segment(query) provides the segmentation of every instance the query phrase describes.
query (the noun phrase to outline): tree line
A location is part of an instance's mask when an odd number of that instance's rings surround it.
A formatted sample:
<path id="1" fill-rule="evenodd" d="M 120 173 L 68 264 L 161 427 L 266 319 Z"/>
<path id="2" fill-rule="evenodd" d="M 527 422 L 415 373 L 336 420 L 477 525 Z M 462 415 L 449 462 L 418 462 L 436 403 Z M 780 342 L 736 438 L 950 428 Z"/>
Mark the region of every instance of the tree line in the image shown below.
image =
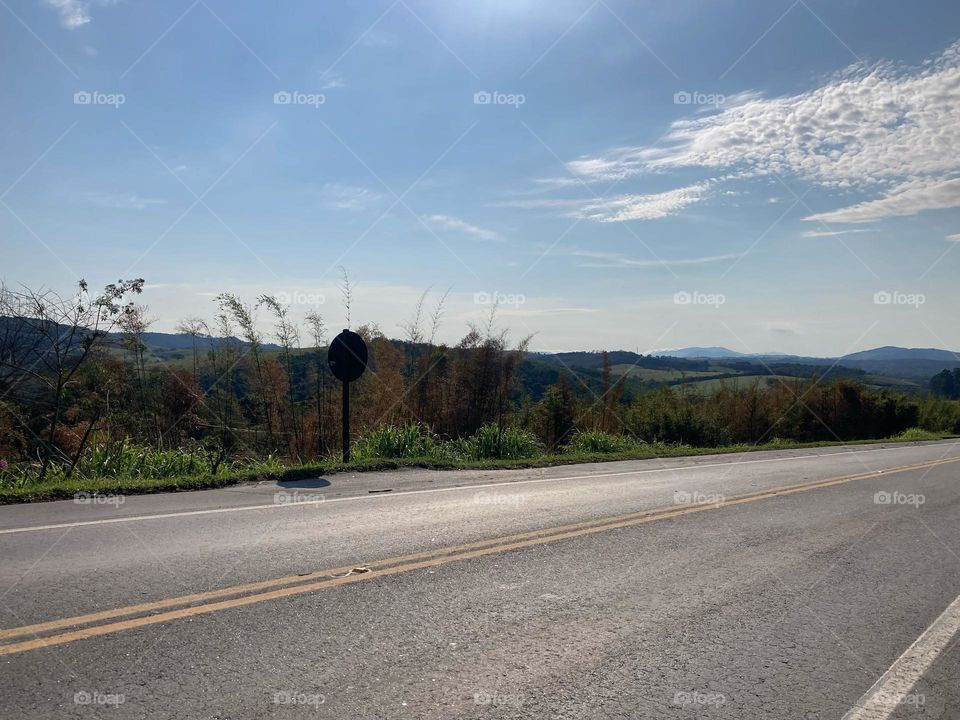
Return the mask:
<path id="1" fill-rule="evenodd" d="M 94 293 L 84 281 L 68 297 L 49 290 L 0 287 L 0 460 L 33 464 L 41 480 L 54 465 L 69 477 L 85 454 L 125 442 L 160 451 L 202 451 L 213 469 L 237 458 L 275 458 L 282 463 L 304 463 L 331 455 L 340 447 L 340 391 L 326 364 L 327 326 L 316 311 L 294 318 L 290 306 L 267 294 L 249 301 L 228 292 L 215 297 L 213 318 L 184 318 L 177 330 L 190 338 L 190 350 L 179 362 L 157 358 L 146 337 L 153 322 L 148 309 L 137 302 L 145 281 L 137 279 L 112 283 Z M 450 345 L 437 340 L 447 296 L 428 307 L 425 292 L 402 327 L 403 339 L 390 339 L 373 323 L 356 328 L 370 348 L 370 370 L 353 387 L 354 426 L 359 436 L 381 427 L 414 425 L 440 439 L 466 438 L 485 428 L 518 428 L 530 434 L 545 452 L 559 452 L 587 431 L 643 442 L 678 443 L 709 447 L 739 443 L 758 444 L 780 439 L 807 441 L 883 438 L 916 426 L 939 432 L 960 432 L 960 402 L 870 390 L 854 378 L 803 378 L 719 384 L 713 392 L 700 395 L 687 386 L 664 387 L 624 396 L 625 374 L 615 374 L 606 354 L 598 385 L 587 385 L 575 372 L 566 370 L 538 398 L 531 395 L 519 380 L 530 338 L 513 341 L 496 323 L 496 307 L 483 324 L 469 326 L 460 341 Z M 342 299 L 349 319 L 353 290 L 345 276 Z"/>

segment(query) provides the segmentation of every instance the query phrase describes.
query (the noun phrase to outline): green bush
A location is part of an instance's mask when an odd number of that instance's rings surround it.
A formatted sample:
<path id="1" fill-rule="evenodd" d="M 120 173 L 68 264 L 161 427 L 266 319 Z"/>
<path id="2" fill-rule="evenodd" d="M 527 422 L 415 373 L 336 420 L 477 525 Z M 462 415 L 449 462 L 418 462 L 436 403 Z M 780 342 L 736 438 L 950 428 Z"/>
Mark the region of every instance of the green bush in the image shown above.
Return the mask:
<path id="1" fill-rule="evenodd" d="M 92 446 L 84 451 L 73 470 L 72 477 L 79 479 L 161 479 L 179 477 L 221 475 L 232 468 L 222 463 L 215 473 L 212 455 L 204 450 L 177 449 L 157 450 L 121 441 Z M 10 487 L 18 487 L 36 483 L 39 479 L 40 467 L 38 463 L 19 463 L 0 470 L 0 484 Z M 67 464 L 51 463 L 43 482 L 50 483 L 65 480 L 69 469 Z M 273 459 L 273 465 L 283 467 L 279 460 Z M 257 463 L 270 464 L 271 457 Z"/>
<path id="2" fill-rule="evenodd" d="M 25 487 L 35 482 L 39 470 L 39 466 L 34 467 L 32 464 L 24 463 L 12 463 L 8 464 L 7 461 L 0 461 L 0 488 L 8 488 Z"/>
<path id="3" fill-rule="evenodd" d="M 520 459 L 534 457 L 542 453 L 542 449 L 536 437 L 528 431 L 513 427 L 500 428 L 494 424 L 488 424 L 480 427 L 473 436 L 452 443 L 452 450 L 456 454 L 470 460 L 497 459 Z"/>
<path id="4" fill-rule="evenodd" d="M 938 434 L 928 431 L 918 427 L 911 427 L 896 435 L 891 437 L 891 439 L 905 441 L 916 441 L 937 440 L 941 438 Z"/>
<path id="5" fill-rule="evenodd" d="M 960 432 L 960 402 L 956 401 L 937 398 L 927 398 L 920 404 L 920 427 L 929 431 L 955 434 Z"/>
<path id="6" fill-rule="evenodd" d="M 791 439 L 786 439 L 778 437 L 774 437 L 762 446 L 765 448 L 772 449 L 784 448 L 785 449 L 794 448 L 799 445 L 798 441 Z"/>
<path id="7" fill-rule="evenodd" d="M 617 453 L 633 451 L 642 447 L 643 443 L 627 436 L 617 435 L 598 430 L 579 431 L 566 446 L 566 451 L 576 453 Z"/>
<path id="8" fill-rule="evenodd" d="M 425 457 L 435 454 L 436 443 L 431 436 L 427 427 L 418 423 L 411 423 L 401 426 L 383 425 L 372 430 L 357 441 L 352 448 L 352 455 L 358 459 L 383 459 Z"/>
<path id="9" fill-rule="evenodd" d="M 182 449 L 158 450 L 127 443 L 123 441 L 119 443 L 108 443 L 88 448 L 81 457 L 74 471 L 75 476 L 93 478 L 129 478 L 133 477 L 154 478 L 167 478 L 185 476 L 214 474 L 212 458 L 206 451 Z"/>

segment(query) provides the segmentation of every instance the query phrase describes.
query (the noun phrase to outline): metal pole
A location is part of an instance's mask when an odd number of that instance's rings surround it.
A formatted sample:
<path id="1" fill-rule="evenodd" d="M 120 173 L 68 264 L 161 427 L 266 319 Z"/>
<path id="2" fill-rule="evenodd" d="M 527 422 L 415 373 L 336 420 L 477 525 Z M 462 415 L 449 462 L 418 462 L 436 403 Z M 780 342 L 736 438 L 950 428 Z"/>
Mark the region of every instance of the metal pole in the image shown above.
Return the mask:
<path id="1" fill-rule="evenodd" d="M 342 452 L 343 462 L 347 464 L 350 460 L 350 416 L 349 383 L 343 380 L 342 387 Z"/>

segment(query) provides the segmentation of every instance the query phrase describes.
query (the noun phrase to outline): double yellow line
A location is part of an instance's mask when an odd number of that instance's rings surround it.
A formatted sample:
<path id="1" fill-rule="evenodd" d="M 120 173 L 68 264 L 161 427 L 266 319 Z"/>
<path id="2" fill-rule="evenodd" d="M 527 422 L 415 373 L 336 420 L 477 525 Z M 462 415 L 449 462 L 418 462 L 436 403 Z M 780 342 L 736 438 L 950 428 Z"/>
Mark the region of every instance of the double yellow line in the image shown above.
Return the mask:
<path id="1" fill-rule="evenodd" d="M 175 620 L 235 608 L 441 565 L 667 519 L 841 484 L 957 462 L 960 456 L 887 469 L 798 484 L 726 498 L 717 503 L 668 506 L 585 522 L 566 525 L 385 559 L 365 564 L 361 571 L 354 565 L 289 576 L 155 601 L 19 627 L 0 631 L 0 657 Z"/>

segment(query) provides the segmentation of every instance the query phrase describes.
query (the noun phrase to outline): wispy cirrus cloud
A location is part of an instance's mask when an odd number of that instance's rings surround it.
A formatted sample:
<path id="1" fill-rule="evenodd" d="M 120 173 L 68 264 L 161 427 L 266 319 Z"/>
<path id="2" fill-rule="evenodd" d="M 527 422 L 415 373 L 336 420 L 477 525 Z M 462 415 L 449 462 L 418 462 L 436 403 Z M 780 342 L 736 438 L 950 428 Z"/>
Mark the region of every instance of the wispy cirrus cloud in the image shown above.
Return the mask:
<path id="1" fill-rule="evenodd" d="M 320 88 L 325 91 L 336 89 L 340 89 L 346 87 L 346 81 L 341 74 L 331 71 L 323 74 L 321 77 L 324 83 Z"/>
<path id="2" fill-rule="evenodd" d="M 342 210 L 363 210 L 378 202 L 383 196 L 364 187 L 335 183 L 327 183 L 322 188 L 320 193 L 323 203 L 327 206 Z"/>
<path id="3" fill-rule="evenodd" d="M 604 223 L 622 222 L 634 220 L 649 220 L 663 218 L 675 214 L 684 208 L 699 201 L 707 191 L 708 183 L 700 183 L 692 185 L 652 194 L 627 194 L 608 199 L 598 199 L 588 202 L 576 211 L 575 216 Z"/>
<path id="4" fill-rule="evenodd" d="M 857 229 L 847 228 L 848 229 L 834 230 L 806 231 L 802 233 L 802 237 L 809 238 L 834 237 L 842 235 L 875 232 L 874 229 L 861 228 Z"/>
<path id="5" fill-rule="evenodd" d="M 431 224 L 449 230 L 465 233 L 483 241 L 499 242 L 504 240 L 503 236 L 498 232 L 472 224 L 459 218 L 451 216 L 435 214 L 436 215 L 427 215 L 422 219 Z"/>
<path id="6" fill-rule="evenodd" d="M 62 27 L 69 29 L 74 29 L 90 22 L 89 3 L 78 0 L 46 0 L 48 5 L 54 8 L 58 11 Z"/>
<path id="7" fill-rule="evenodd" d="M 596 156 L 584 156 L 566 164 L 573 177 L 543 180 L 560 186 L 575 183 L 613 182 L 643 174 L 659 173 L 685 168 L 702 168 L 727 178 L 792 175 L 828 188 L 855 190 L 877 196 L 847 208 L 813 215 L 807 219 L 840 222 L 866 222 L 892 216 L 910 215 L 930 209 L 960 206 L 960 192 L 955 179 L 960 172 L 960 43 L 953 44 L 936 57 L 916 68 L 887 63 L 852 66 L 815 89 L 795 95 L 767 98 L 754 93 L 742 95 L 717 111 L 675 121 L 661 143 L 648 146 L 617 147 Z"/>
<path id="8" fill-rule="evenodd" d="M 141 196 L 133 193 L 104 193 L 85 193 L 81 196 L 88 202 L 105 207 L 119 209 L 146 210 L 149 207 L 163 205 L 167 203 L 166 199 Z"/>
<path id="9" fill-rule="evenodd" d="M 743 254 L 730 254 L 706 256 L 690 258 L 660 259 L 652 258 L 648 259 L 631 257 L 624 254 L 590 250 L 573 247 L 553 248 L 549 254 L 574 257 L 583 259 L 579 266 L 585 268 L 653 268 L 690 266 L 732 261 L 739 259 Z"/>
<path id="10" fill-rule="evenodd" d="M 960 207 L 960 178 L 944 180 L 937 180 L 929 178 L 918 178 L 899 184 L 882 197 L 832 211 L 811 215 L 805 220 L 838 223 L 862 223 L 875 221 L 894 216 L 911 216 L 927 210 Z"/>
<path id="11" fill-rule="evenodd" d="M 57 10 L 60 20 L 61 26 L 67 29 L 75 29 L 87 24 L 91 21 L 90 9 L 93 4 L 105 6 L 114 4 L 120 0 L 45 0 L 47 5 Z"/>
<path id="12" fill-rule="evenodd" d="M 642 194 L 623 194 L 607 198 L 601 197 L 573 199 L 543 198 L 524 199 L 501 202 L 498 206 L 528 209 L 550 209 L 561 210 L 565 216 L 605 223 L 658 219 L 673 215 L 684 208 L 701 200 L 710 188 L 710 182 L 703 182 L 661 192 Z"/>

